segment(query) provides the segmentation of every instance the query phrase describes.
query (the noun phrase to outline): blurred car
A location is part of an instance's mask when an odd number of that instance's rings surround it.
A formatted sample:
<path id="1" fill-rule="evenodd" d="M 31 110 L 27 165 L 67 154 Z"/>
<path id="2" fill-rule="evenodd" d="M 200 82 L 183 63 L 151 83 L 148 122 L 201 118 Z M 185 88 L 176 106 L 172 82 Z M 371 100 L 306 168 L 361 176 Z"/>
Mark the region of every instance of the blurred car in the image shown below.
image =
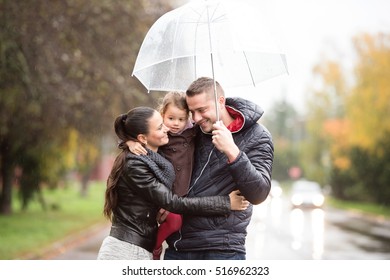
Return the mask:
<path id="1" fill-rule="evenodd" d="M 319 208 L 323 206 L 325 199 L 324 195 L 320 186 L 317 182 L 304 180 L 300 180 L 293 183 L 291 191 L 291 202 L 293 207 L 310 207 Z"/>
<path id="2" fill-rule="evenodd" d="M 271 198 L 280 197 L 282 195 L 283 191 L 283 190 L 280 185 L 278 181 L 274 180 L 272 180 L 271 183 L 271 187 L 270 192 L 269 194 Z"/>

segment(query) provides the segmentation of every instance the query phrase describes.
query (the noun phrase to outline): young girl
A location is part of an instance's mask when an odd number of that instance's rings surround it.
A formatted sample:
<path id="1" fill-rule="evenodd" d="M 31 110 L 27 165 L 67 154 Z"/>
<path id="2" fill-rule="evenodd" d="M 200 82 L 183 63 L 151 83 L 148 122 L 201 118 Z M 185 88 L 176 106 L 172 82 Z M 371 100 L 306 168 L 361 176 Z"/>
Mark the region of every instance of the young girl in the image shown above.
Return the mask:
<path id="1" fill-rule="evenodd" d="M 173 164 L 176 176 L 173 186 L 172 191 L 179 196 L 183 196 L 187 194 L 193 167 L 194 151 L 195 145 L 194 140 L 196 132 L 190 120 L 189 110 L 187 106 L 184 93 L 174 92 L 169 92 L 164 97 L 159 108 L 159 110 L 163 118 L 164 125 L 169 128 L 168 136 L 169 140 L 168 144 L 160 147 L 159 152 Z M 153 259 L 159 260 L 162 250 L 162 243 L 167 237 L 181 228 L 182 218 L 180 214 L 169 213 L 164 222 L 161 223 L 158 232 L 156 243 L 153 252 Z M 127 143 L 131 152 L 138 154 L 146 153 L 140 143 L 129 141 Z M 161 209 L 159 214 L 163 214 L 165 210 Z"/>

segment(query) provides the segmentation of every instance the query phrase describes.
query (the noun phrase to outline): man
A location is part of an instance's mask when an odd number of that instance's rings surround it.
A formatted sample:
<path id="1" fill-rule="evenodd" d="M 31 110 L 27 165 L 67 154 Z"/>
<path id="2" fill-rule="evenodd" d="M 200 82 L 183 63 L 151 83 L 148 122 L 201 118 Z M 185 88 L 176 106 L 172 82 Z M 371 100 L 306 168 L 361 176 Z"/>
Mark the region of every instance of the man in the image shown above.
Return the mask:
<path id="1" fill-rule="evenodd" d="M 259 204 L 266 199 L 270 190 L 271 175 L 273 159 L 273 145 L 271 135 L 265 127 L 257 123 L 263 112 L 255 103 L 239 98 L 226 100 L 221 86 L 216 81 L 217 97 L 217 104 L 214 94 L 214 81 L 210 78 L 200 78 L 191 84 L 186 93 L 186 100 L 194 121 L 200 127 L 196 137 L 195 160 L 193 174 L 188 195 L 190 197 L 198 196 L 225 195 L 235 189 L 239 189 L 241 193 L 251 204 Z M 205 217 L 184 215 L 182 229 L 167 240 L 169 246 L 165 253 L 164 259 L 168 260 L 179 259 L 197 259 L 201 260 L 212 259 L 246 259 L 245 240 L 247 233 L 246 229 L 250 221 L 252 213 L 252 205 L 246 211 L 232 211 L 230 215 Z M 221 121 L 217 122 L 216 109 L 218 110 Z"/>

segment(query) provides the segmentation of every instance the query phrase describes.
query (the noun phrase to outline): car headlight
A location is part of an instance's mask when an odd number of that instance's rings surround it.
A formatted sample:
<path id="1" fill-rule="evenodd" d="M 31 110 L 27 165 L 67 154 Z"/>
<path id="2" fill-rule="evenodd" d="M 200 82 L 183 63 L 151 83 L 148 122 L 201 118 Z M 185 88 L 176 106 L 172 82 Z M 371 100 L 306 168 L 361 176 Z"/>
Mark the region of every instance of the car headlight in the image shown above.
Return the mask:
<path id="1" fill-rule="evenodd" d="M 297 206 L 302 204 L 303 203 L 303 199 L 301 195 L 296 195 L 298 194 L 294 195 L 293 195 L 291 199 L 292 204 Z"/>
<path id="2" fill-rule="evenodd" d="M 315 206 L 322 206 L 324 202 L 324 196 L 322 195 L 315 195 L 317 196 L 313 197 L 313 201 L 312 201 Z"/>
<path id="3" fill-rule="evenodd" d="M 278 187 L 271 187 L 271 196 L 274 197 L 280 197 L 282 194 L 282 188 Z"/>

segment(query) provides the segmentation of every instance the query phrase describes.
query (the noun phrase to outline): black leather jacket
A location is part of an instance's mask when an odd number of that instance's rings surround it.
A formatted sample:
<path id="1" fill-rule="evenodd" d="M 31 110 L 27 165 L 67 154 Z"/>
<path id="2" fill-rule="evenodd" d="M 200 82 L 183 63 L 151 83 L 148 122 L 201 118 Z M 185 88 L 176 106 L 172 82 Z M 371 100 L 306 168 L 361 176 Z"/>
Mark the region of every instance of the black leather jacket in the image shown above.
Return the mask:
<path id="1" fill-rule="evenodd" d="M 120 178 L 116 187 L 118 191 L 118 203 L 113 212 L 113 220 L 110 235 L 119 239 L 139 246 L 151 252 L 155 244 L 158 225 L 156 221 L 156 215 L 159 209 L 163 208 L 176 213 L 184 213 L 194 215 L 221 215 L 230 213 L 230 200 L 228 195 L 198 198 L 183 198 L 173 194 L 168 187 L 161 183 L 156 176 L 156 172 L 160 172 L 154 167 L 150 166 L 141 159 L 142 156 L 137 156 L 130 154 L 126 158 L 126 163 L 123 174 Z"/>

